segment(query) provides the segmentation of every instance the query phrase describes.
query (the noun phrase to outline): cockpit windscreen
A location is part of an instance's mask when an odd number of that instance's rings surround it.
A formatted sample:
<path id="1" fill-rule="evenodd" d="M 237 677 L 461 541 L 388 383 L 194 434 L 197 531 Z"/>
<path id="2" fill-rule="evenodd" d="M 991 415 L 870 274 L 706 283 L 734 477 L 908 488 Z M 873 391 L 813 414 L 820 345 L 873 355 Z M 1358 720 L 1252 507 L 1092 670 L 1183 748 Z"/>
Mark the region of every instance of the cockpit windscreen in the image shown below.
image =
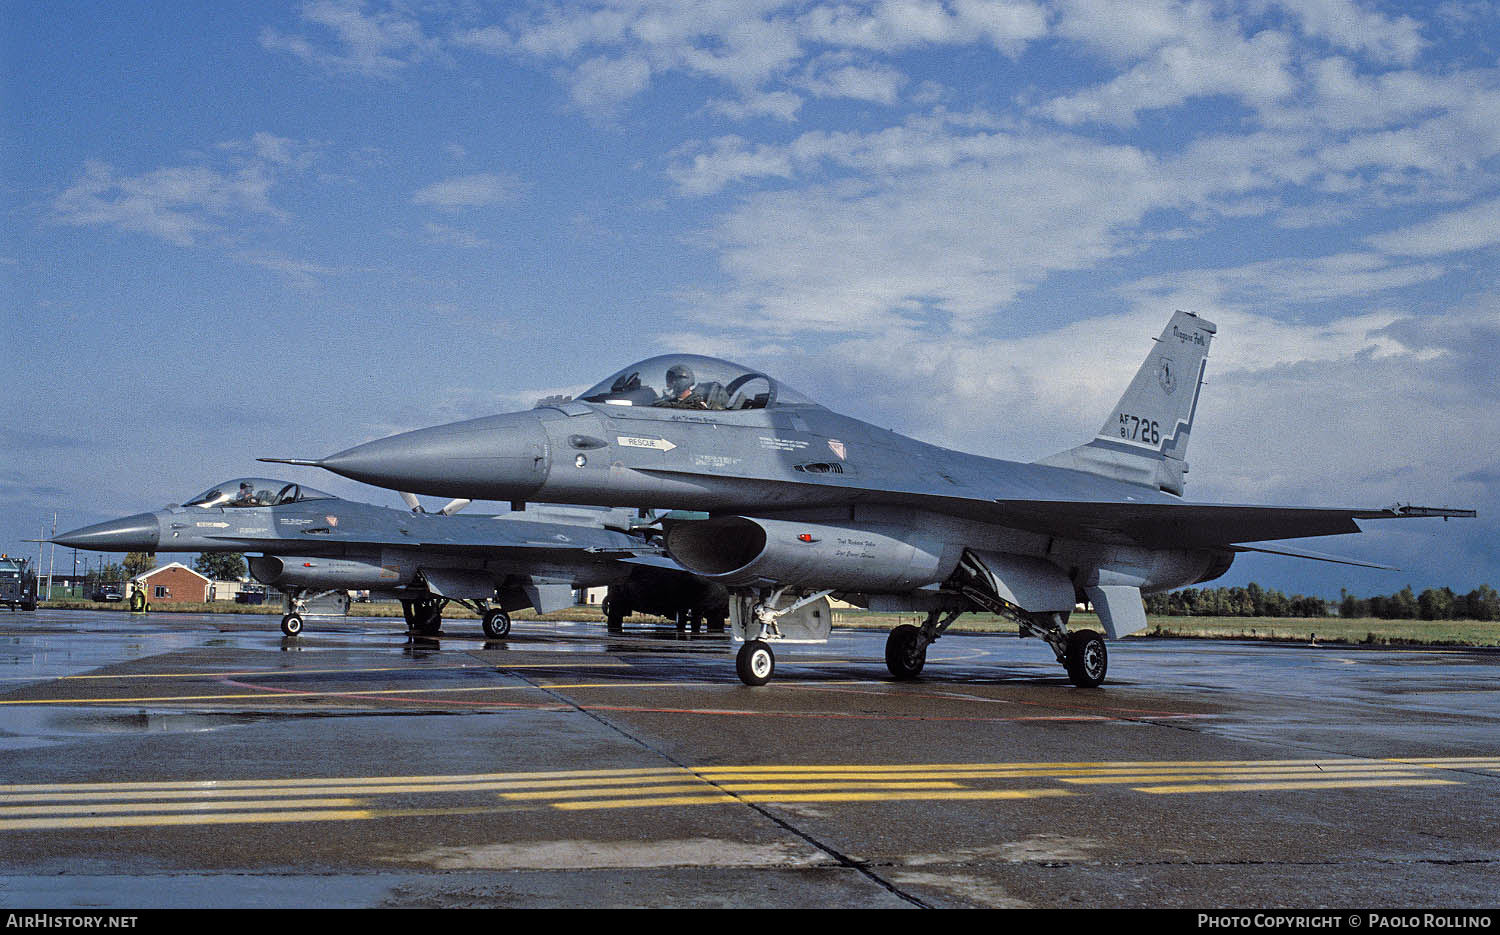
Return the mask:
<path id="1" fill-rule="evenodd" d="M 697 355 L 678 354 L 655 357 L 626 367 L 585 391 L 578 397 L 581 401 L 612 405 L 726 411 L 768 408 L 779 405 L 810 405 L 809 399 L 761 372 L 721 359 Z"/>
<path id="2" fill-rule="evenodd" d="M 206 508 L 218 507 L 229 508 L 271 506 L 308 500 L 333 499 L 332 495 L 294 483 L 266 478 L 242 478 L 222 483 L 187 501 L 184 505 Z"/>

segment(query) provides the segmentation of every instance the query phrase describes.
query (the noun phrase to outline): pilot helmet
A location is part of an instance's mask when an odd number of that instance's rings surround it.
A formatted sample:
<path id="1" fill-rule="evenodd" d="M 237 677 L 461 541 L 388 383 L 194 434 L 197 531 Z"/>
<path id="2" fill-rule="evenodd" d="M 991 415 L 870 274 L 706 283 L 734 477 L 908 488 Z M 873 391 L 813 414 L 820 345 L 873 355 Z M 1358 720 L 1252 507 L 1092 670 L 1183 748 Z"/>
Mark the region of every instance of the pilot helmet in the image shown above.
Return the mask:
<path id="1" fill-rule="evenodd" d="M 684 364 L 676 364 L 669 368 L 666 374 L 666 381 L 668 394 L 673 397 L 680 396 L 694 385 L 695 381 L 693 371 Z"/>

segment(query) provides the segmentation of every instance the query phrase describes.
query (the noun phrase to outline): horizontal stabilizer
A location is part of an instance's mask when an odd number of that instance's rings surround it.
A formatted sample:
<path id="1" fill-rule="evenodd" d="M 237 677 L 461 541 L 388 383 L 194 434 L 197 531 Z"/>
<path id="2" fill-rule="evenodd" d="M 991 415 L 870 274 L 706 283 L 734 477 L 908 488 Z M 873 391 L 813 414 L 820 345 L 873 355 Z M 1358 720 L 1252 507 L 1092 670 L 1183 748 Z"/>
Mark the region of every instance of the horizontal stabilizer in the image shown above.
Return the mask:
<path id="1" fill-rule="evenodd" d="M 1273 540 L 1357 533 L 1362 530 L 1354 520 L 1429 517 L 1474 517 L 1475 511 L 1398 506 L 1372 509 L 1268 506 L 1255 505 L 1004 499 L 995 501 L 999 522 L 1043 534 L 1096 541 L 1111 541 L 1153 548 L 1210 548 Z"/>

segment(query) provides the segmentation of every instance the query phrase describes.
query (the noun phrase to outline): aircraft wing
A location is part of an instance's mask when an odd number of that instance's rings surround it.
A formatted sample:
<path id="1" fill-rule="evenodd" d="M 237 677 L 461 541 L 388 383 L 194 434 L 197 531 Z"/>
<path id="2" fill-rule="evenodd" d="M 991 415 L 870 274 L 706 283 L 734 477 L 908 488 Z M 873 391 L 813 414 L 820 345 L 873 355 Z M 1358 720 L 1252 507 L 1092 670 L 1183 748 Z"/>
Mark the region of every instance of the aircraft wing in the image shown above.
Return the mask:
<path id="1" fill-rule="evenodd" d="M 577 535 L 571 528 L 550 537 L 534 538 L 510 535 L 503 529 L 489 530 L 487 535 L 471 529 L 428 530 L 427 534 L 389 535 L 325 526 L 302 528 L 300 536 L 280 535 L 247 535 L 242 531 L 228 531 L 221 537 L 238 550 L 265 552 L 269 554 L 335 554 L 348 547 L 415 549 L 453 553 L 481 554 L 499 558 L 511 557 L 520 560 L 537 560 L 577 558 L 581 554 L 619 560 L 656 553 L 657 549 L 643 543 L 638 546 L 602 542 L 588 529 Z M 616 534 L 606 534 L 610 540 L 621 538 Z"/>
<path id="2" fill-rule="evenodd" d="M 1150 548 L 1195 548 L 1228 547 L 1243 543 L 1361 532 L 1356 520 L 1414 517 L 1475 517 L 1474 510 L 1404 506 L 1370 509 L 1267 506 L 1256 505 L 1034 500 L 1007 499 L 994 501 L 992 509 L 996 522 L 1048 535 L 1133 544 Z"/>

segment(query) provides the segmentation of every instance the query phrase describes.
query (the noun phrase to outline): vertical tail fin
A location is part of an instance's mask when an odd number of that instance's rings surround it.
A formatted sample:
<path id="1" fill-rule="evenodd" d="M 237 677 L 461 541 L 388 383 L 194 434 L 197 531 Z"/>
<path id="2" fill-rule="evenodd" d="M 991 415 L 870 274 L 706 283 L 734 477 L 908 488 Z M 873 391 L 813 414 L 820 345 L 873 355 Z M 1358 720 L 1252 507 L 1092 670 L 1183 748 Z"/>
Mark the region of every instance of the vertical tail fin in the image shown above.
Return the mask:
<path id="1" fill-rule="evenodd" d="M 1216 331 L 1214 324 L 1193 314 L 1177 311 L 1094 439 L 1087 444 L 1041 459 L 1039 464 L 1061 467 L 1155 487 L 1180 496 L 1187 470 L 1185 454 L 1201 390 L 1209 346 Z"/>

